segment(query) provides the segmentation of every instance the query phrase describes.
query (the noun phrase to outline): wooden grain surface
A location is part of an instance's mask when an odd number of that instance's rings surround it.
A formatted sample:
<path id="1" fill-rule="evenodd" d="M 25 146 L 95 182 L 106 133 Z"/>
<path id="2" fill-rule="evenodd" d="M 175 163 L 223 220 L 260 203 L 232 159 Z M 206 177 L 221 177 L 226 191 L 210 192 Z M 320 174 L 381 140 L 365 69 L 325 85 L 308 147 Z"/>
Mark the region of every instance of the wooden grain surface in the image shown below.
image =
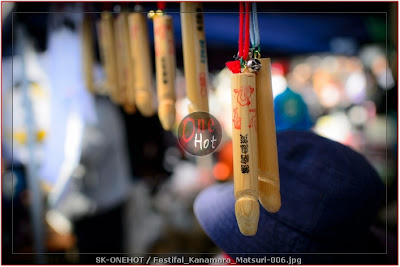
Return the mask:
<path id="1" fill-rule="evenodd" d="M 153 20 L 155 43 L 156 67 L 157 94 L 159 106 L 158 107 L 158 115 L 163 129 L 167 130 L 171 130 L 175 122 L 176 117 L 175 102 L 176 101 L 175 94 L 175 81 L 176 69 L 175 48 L 175 44 L 173 32 L 173 26 L 172 17 L 167 15 L 163 15 L 161 16 L 155 16 Z"/>
<path id="2" fill-rule="evenodd" d="M 106 11 L 101 13 L 101 33 L 102 39 L 104 60 L 106 77 L 106 86 L 109 92 L 110 97 L 112 101 L 116 104 L 120 103 L 118 92 L 119 85 L 118 84 L 117 71 L 116 52 L 115 48 L 114 25 L 114 20 L 113 15 Z"/>
<path id="3" fill-rule="evenodd" d="M 185 75 L 187 96 L 190 101 L 189 108 L 189 112 L 202 111 L 208 112 L 209 108 L 208 101 L 208 77 L 207 54 L 204 28 L 202 3 L 190 2 L 183 2 L 180 4 L 181 16 L 182 39 L 184 62 L 184 71 Z"/>
<path id="4" fill-rule="evenodd" d="M 156 96 L 154 90 L 154 86 L 152 78 L 152 73 L 153 73 L 151 60 L 149 39 L 147 23 L 145 14 L 141 13 L 131 13 L 128 18 L 129 24 L 130 48 L 133 67 L 133 85 L 135 92 L 135 104 L 142 115 L 148 117 L 154 115 L 156 111 Z"/>
<path id="5" fill-rule="evenodd" d="M 117 15 L 116 22 L 114 25 L 114 29 L 116 44 L 116 48 L 118 80 L 118 84 L 119 86 L 118 91 L 120 102 L 124 109 L 127 113 L 132 114 L 136 112 L 135 101 L 135 93 L 133 85 L 133 68 L 131 58 L 128 21 L 128 13 L 124 12 Z"/>
<path id="6" fill-rule="evenodd" d="M 259 186 L 259 198 L 260 202 L 265 209 L 270 212 L 276 212 L 280 209 L 281 205 L 280 185 L 276 135 L 274 112 L 274 108 L 272 88 L 271 77 L 271 63 L 269 58 L 260 58 L 261 68 L 257 73 L 256 83 L 257 91 L 257 110 L 258 132 L 258 164 L 259 172 L 258 176 Z"/>
<path id="7" fill-rule="evenodd" d="M 82 30 L 82 49 L 83 65 L 83 69 L 86 87 L 89 92 L 93 93 L 95 92 L 94 87 L 93 71 L 94 59 L 94 52 L 93 39 L 92 30 L 93 26 L 90 16 L 85 15 L 83 19 Z"/>
<path id="8" fill-rule="evenodd" d="M 255 74 L 247 73 L 242 73 L 238 74 L 232 74 L 231 84 L 232 106 L 233 111 L 232 114 L 232 130 L 234 177 L 234 190 L 236 202 L 235 205 L 235 213 L 239 228 L 242 234 L 248 236 L 252 236 L 257 232 L 259 216 L 258 189 L 258 179 L 257 132 L 257 117 L 256 94 L 256 79 Z"/>

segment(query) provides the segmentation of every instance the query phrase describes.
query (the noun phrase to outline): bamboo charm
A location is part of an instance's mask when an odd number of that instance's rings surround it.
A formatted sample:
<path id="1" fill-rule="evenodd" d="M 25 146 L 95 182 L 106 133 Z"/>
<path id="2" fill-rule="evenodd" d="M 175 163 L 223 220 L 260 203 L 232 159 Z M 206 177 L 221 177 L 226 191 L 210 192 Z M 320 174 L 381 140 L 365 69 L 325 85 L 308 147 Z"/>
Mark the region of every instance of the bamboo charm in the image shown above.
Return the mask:
<path id="1" fill-rule="evenodd" d="M 157 15 L 153 17 L 154 26 L 155 51 L 156 61 L 156 70 L 157 92 L 158 100 L 159 104 L 158 111 L 159 118 L 163 128 L 170 131 L 175 121 L 176 114 L 175 107 L 175 79 L 176 65 L 173 29 L 172 17 L 165 15 Z"/>
<path id="2" fill-rule="evenodd" d="M 148 117 L 154 115 L 156 110 L 156 100 L 154 91 L 154 87 L 152 79 L 152 68 L 147 24 L 145 15 L 141 13 L 133 13 L 129 15 L 129 23 L 130 45 L 132 61 L 133 66 L 135 66 L 133 70 L 133 76 L 134 78 L 133 85 L 135 92 L 135 99 L 136 105 L 142 115 Z"/>
<path id="3" fill-rule="evenodd" d="M 112 15 L 108 12 L 103 12 L 101 16 L 100 28 L 101 34 L 100 34 L 102 42 L 103 50 L 104 63 L 106 76 L 106 86 L 109 92 L 111 98 L 114 103 L 119 104 L 120 100 L 118 93 L 119 83 L 118 85 L 116 55 L 114 35 L 114 23 Z"/>
<path id="4" fill-rule="evenodd" d="M 180 4 L 181 12 L 183 49 L 187 96 L 190 101 L 189 108 L 189 113 L 197 111 L 204 111 L 208 112 L 209 108 L 208 103 L 208 93 L 207 91 L 208 77 L 207 55 L 202 11 L 203 11 L 201 3 L 189 2 L 183 2 Z"/>
<path id="5" fill-rule="evenodd" d="M 261 68 L 257 73 L 256 83 L 257 91 L 257 103 L 258 137 L 258 164 L 259 172 L 258 176 L 259 196 L 260 202 L 265 209 L 270 212 L 276 212 L 280 209 L 281 205 L 280 184 L 276 135 L 272 92 L 270 58 L 264 58 L 259 60 L 261 64 Z"/>
<path id="6" fill-rule="evenodd" d="M 94 61 L 93 46 L 92 27 L 92 23 L 89 16 L 85 16 L 83 20 L 82 31 L 82 39 L 83 45 L 82 49 L 83 61 L 83 69 L 85 78 L 85 82 L 86 86 L 89 91 L 89 92 L 94 93 L 93 67 Z"/>
<path id="7" fill-rule="evenodd" d="M 120 13 L 116 20 L 115 26 L 117 59 L 117 63 L 119 91 L 119 95 L 120 99 L 125 111 L 131 114 L 136 111 L 135 102 L 135 94 L 133 84 L 133 79 L 132 74 L 133 74 L 131 58 L 130 45 L 128 23 L 128 18 L 126 13 Z"/>
<path id="8" fill-rule="evenodd" d="M 106 40 L 104 40 L 104 33 L 102 20 L 101 19 L 96 22 L 96 30 L 98 38 L 98 46 L 101 66 L 102 66 L 105 73 L 105 77 L 107 77 L 107 68 L 105 60 L 105 53 L 106 55 L 105 46 Z M 98 93 L 102 95 L 110 95 L 109 90 L 107 84 L 106 78 L 103 82 L 101 86 L 97 86 L 96 91 Z"/>
<path id="9" fill-rule="evenodd" d="M 248 236 L 252 236 L 257 232 L 259 216 L 258 189 L 258 181 L 257 130 L 256 82 L 256 78 L 254 73 L 240 73 L 238 74 L 233 74 L 231 82 L 232 106 L 233 110 L 232 114 L 233 120 L 233 135 L 232 139 L 233 145 L 234 185 L 234 190 L 236 202 L 235 205 L 235 213 L 239 228 L 242 234 Z"/>

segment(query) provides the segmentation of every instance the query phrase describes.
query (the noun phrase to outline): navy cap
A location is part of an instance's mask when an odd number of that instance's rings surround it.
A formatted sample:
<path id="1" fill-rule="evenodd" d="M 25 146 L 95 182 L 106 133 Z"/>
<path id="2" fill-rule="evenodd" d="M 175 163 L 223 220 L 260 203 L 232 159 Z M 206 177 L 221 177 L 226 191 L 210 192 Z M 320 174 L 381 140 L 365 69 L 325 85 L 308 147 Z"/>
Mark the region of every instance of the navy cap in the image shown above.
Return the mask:
<path id="1" fill-rule="evenodd" d="M 384 185 L 373 168 L 363 156 L 348 147 L 310 132 L 292 131 L 277 133 L 277 137 L 282 207 L 277 213 L 269 213 L 260 206 L 260 216 L 258 230 L 255 236 L 247 237 L 240 233 L 235 217 L 235 201 L 232 183 L 218 184 L 206 189 L 197 196 L 194 205 L 195 214 L 200 224 L 207 234 L 222 250 L 231 255 L 258 253 L 272 254 L 276 253 L 337 252 L 366 252 L 365 246 L 370 227 L 384 196 Z"/>

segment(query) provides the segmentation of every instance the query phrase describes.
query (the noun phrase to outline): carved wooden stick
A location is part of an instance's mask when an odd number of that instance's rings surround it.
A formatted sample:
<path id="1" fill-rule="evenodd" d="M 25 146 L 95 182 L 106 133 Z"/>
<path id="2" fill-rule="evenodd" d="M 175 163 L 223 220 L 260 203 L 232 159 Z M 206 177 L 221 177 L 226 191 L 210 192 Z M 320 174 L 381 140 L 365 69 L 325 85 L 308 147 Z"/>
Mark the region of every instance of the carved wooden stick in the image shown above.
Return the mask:
<path id="1" fill-rule="evenodd" d="M 92 26 L 92 22 L 89 16 L 84 16 L 82 28 L 82 43 L 83 65 L 83 69 L 85 78 L 85 82 L 86 86 L 89 91 L 89 92 L 94 93 L 93 67 L 94 61 L 93 45 Z"/>
<path id="2" fill-rule="evenodd" d="M 208 112 L 209 108 L 208 103 L 208 93 L 207 91 L 208 77 L 207 55 L 204 29 L 202 4 L 193 2 L 182 2 L 180 5 L 181 10 L 182 32 L 184 63 L 187 96 L 191 103 L 189 105 L 189 112 L 202 111 Z"/>
<path id="3" fill-rule="evenodd" d="M 106 11 L 101 14 L 101 32 L 104 55 L 105 70 L 106 76 L 106 86 L 109 92 L 111 100 L 118 105 L 120 102 L 120 100 L 118 92 L 119 84 L 118 85 L 117 71 L 116 52 L 115 48 L 114 25 L 113 27 L 114 21 L 112 15 Z"/>
<path id="4" fill-rule="evenodd" d="M 279 172 L 277 148 L 276 134 L 274 114 L 274 108 L 271 79 L 271 66 L 269 58 L 260 59 L 261 68 L 257 73 L 256 83 L 257 91 L 257 109 L 258 131 L 258 164 L 259 172 L 258 176 L 259 194 L 259 198 L 260 202 L 265 209 L 270 212 L 277 212 L 281 206 L 280 184 L 279 177 Z"/>
<path id="5" fill-rule="evenodd" d="M 257 176 L 258 172 L 257 139 L 256 82 L 255 74 L 249 73 L 241 73 L 239 74 L 232 74 L 231 86 L 232 90 L 233 126 L 233 139 L 234 189 L 236 201 L 235 206 L 235 212 L 240 231 L 243 235 L 252 236 L 257 232 L 259 216 L 258 189 L 258 180 Z"/>
<path id="6" fill-rule="evenodd" d="M 148 117 L 154 115 L 156 111 L 156 100 L 152 78 L 152 66 L 150 52 L 150 48 L 147 23 L 145 14 L 139 13 L 133 13 L 129 15 L 130 43 L 132 62 L 134 66 L 133 71 L 133 75 L 134 79 L 133 83 L 135 92 L 135 102 L 137 107 L 142 115 Z"/>
<path id="7" fill-rule="evenodd" d="M 136 109 L 134 99 L 135 101 L 135 94 L 133 84 L 133 73 L 130 49 L 130 45 L 128 25 L 128 14 L 124 12 L 119 14 L 116 20 L 115 27 L 116 48 L 117 60 L 117 65 L 119 85 L 119 91 L 121 102 L 126 112 L 131 114 L 135 113 Z"/>
<path id="8" fill-rule="evenodd" d="M 155 48 L 156 60 L 157 95 L 159 104 L 158 111 L 159 118 L 163 128 L 170 131 L 175 121 L 176 114 L 175 105 L 175 76 L 176 70 L 175 47 L 172 18 L 167 15 L 158 15 L 153 17 L 154 27 Z"/>

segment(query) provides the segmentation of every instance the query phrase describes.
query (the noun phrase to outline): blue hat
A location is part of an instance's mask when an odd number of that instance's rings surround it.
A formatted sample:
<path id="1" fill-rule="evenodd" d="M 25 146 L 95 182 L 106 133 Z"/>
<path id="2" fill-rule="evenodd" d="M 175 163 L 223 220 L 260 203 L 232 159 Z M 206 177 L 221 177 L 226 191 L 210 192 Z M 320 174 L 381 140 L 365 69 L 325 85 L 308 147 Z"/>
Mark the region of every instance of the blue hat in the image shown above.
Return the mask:
<path id="1" fill-rule="evenodd" d="M 260 206 L 260 216 L 258 230 L 255 236 L 248 237 L 241 234 L 238 227 L 235 216 L 235 203 L 233 183 L 218 184 L 206 189 L 197 196 L 194 205 L 195 214 L 200 224 L 210 238 L 223 250 L 231 256 L 245 255 L 250 256 L 259 256 L 263 254 L 288 253 L 366 252 L 365 246 L 370 227 L 384 196 L 384 185 L 373 168 L 363 156 L 348 147 L 317 135 L 311 132 L 291 131 L 286 131 L 277 134 L 278 153 L 282 204 L 281 209 L 276 213 L 269 213 Z"/>
<path id="2" fill-rule="evenodd" d="M 274 102 L 274 109 L 276 129 L 277 131 L 290 130 L 308 130 L 312 127 L 313 123 L 311 120 L 306 103 L 304 101 L 301 95 L 294 92 L 288 87 L 285 91 L 275 97 Z"/>

